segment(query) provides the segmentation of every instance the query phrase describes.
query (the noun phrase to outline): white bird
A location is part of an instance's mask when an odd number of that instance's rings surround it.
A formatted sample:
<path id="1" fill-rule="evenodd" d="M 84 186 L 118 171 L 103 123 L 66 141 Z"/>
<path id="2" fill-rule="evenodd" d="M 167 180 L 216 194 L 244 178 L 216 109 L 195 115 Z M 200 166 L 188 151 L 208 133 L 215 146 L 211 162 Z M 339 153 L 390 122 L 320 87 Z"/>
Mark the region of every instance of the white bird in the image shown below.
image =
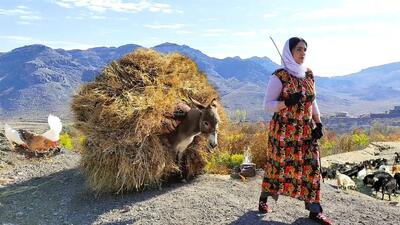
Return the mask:
<path id="1" fill-rule="evenodd" d="M 57 117 L 50 114 L 48 117 L 48 122 L 50 129 L 44 133 L 40 135 L 24 130 L 18 130 L 13 129 L 7 124 L 5 124 L 5 133 L 6 137 L 9 141 L 14 149 L 14 143 L 20 145 L 33 151 L 40 152 L 44 152 L 48 150 L 57 146 L 60 137 L 60 133 L 62 130 L 62 125 L 61 120 Z"/>
<path id="2" fill-rule="evenodd" d="M 48 117 L 48 122 L 50 129 L 41 135 L 42 136 L 54 142 L 58 141 L 59 140 L 59 136 L 62 130 L 62 124 L 60 119 L 56 116 L 54 116 L 50 114 Z"/>
<path id="3" fill-rule="evenodd" d="M 5 124 L 4 128 L 5 132 L 5 136 L 10 143 L 12 147 L 14 147 L 14 143 L 20 145 L 26 145 L 26 143 L 22 140 L 20 135 L 19 132 L 13 129 L 6 123 Z"/>

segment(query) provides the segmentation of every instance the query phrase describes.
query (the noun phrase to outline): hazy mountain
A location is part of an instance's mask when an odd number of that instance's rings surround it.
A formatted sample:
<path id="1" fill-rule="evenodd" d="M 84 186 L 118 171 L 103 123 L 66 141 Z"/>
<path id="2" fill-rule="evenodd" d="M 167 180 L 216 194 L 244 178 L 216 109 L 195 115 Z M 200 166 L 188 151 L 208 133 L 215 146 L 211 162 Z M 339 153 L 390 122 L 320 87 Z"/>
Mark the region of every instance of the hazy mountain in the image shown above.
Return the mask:
<path id="1" fill-rule="evenodd" d="M 141 46 L 130 44 L 118 47 L 100 47 L 83 50 L 72 50 L 54 49 L 41 45 L 33 45 L 21 47 L 5 53 L 0 53 L 0 117 L 13 116 L 44 118 L 50 113 L 55 113 L 63 117 L 69 117 L 69 98 L 80 85 L 92 79 L 108 63 Z M 238 57 L 231 57 L 220 59 L 210 57 L 200 51 L 185 45 L 179 45 L 171 43 L 165 43 L 152 48 L 163 53 L 178 52 L 187 56 L 196 62 L 200 70 L 206 73 L 210 81 L 216 88 L 228 113 L 237 110 L 245 110 L 249 119 L 254 120 L 261 120 L 264 116 L 262 105 L 266 83 L 270 74 L 279 66 L 266 57 L 253 57 L 245 59 Z M 327 114 L 342 111 L 346 111 L 355 115 L 372 112 L 382 112 L 400 104 L 400 63 L 392 63 L 364 69 L 357 73 L 336 77 L 316 77 L 318 100 L 322 113 Z"/>
<path id="2" fill-rule="evenodd" d="M 354 115 L 358 115 L 373 112 L 383 112 L 389 110 L 395 105 L 400 105 L 400 63 L 391 63 L 383 65 L 377 66 L 364 69 L 359 72 L 347 75 L 327 78 L 328 77 L 318 77 L 316 80 L 317 88 L 319 95 L 318 97 L 323 106 L 324 112 L 333 113 L 332 107 L 337 111 L 346 111 Z"/>
<path id="3" fill-rule="evenodd" d="M 101 68 L 113 59 L 116 59 L 138 47 L 137 45 L 127 45 L 116 48 L 96 48 L 85 50 L 74 50 L 66 51 L 62 49 L 54 49 L 41 45 L 31 45 L 15 49 L 9 52 L 0 55 L 0 116 L 17 116 L 44 117 L 49 113 L 54 113 L 63 116 L 68 116 L 70 96 L 81 83 L 91 80 L 98 72 Z"/>

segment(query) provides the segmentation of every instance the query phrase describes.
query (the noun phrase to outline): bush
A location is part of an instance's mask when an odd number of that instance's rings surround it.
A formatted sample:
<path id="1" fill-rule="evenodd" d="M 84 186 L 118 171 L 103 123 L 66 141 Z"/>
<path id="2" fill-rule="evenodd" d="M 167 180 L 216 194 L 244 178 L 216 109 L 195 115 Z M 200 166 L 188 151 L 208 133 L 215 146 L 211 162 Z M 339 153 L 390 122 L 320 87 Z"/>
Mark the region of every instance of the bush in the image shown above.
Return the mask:
<path id="1" fill-rule="evenodd" d="M 352 142 L 355 144 L 356 148 L 362 148 L 366 147 L 369 143 L 369 139 L 367 135 L 363 132 L 354 132 L 352 135 Z"/>
<path id="2" fill-rule="evenodd" d="M 334 147 L 334 143 L 335 144 L 333 140 L 323 139 L 322 139 L 320 143 L 321 155 L 322 157 L 325 156 L 333 154 Z"/>
<path id="3" fill-rule="evenodd" d="M 363 149 L 368 146 L 371 142 L 378 141 L 400 141 L 400 128 L 391 126 L 387 126 L 380 123 L 374 123 L 369 130 L 364 130 L 355 128 L 350 133 L 346 133 L 339 136 L 336 135 L 336 133 L 328 130 L 325 131 L 323 138 L 319 141 L 321 150 L 321 155 L 324 156 L 357 150 Z"/>
<path id="4" fill-rule="evenodd" d="M 240 154 L 234 154 L 230 156 L 230 167 L 240 166 L 240 165 L 243 161 L 244 159 L 244 155 Z"/>
<path id="5" fill-rule="evenodd" d="M 69 134 L 68 133 L 64 133 L 60 135 L 60 139 L 59 140 L 60 146 L 66 149 L 70 150 L 74 149 L 73 148 L 72 140 Z"/>
<path id="6" fill-rule="evenodd" d="M 256 167 L 262 167 L 265 165 L 266 157 L 266 152 L 268 145 L 268 133 L 267 124 L 260 122 L 257 123 L 250 123 L 228 124 L 225 131 L 225 135 L 220 138 L 220 142 L 218 148 L 220 152 L 224 152 L 230 155 L 234 154 L 238 154 L 243 155 L 244 151 L 249 147 L 252 158 L 252 162 L 256 164 Z"/>
<path id="7" fill-rule="evenodd" d="M 228 174 L 230 170 L 236 166 L 240 166 L 244 159 L 244 156 L 241 154 L 230 154 L 226 152 L 215 152 L 208 161 L 205 167 L 206 172 L 210 173 L 223 174 Z"/>

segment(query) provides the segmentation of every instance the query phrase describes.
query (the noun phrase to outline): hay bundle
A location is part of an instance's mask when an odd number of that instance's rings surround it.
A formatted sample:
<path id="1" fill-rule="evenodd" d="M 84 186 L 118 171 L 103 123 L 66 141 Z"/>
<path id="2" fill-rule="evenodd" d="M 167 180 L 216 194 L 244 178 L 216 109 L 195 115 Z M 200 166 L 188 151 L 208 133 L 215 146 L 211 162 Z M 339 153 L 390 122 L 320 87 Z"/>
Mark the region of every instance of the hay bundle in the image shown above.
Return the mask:
<path id="1" fill-rule="evenodd" d="M 140 190 L 160 184 L 163 177 L 178 170 L 179 166 L 175 164 L 176 155 L 169 147 L 163 135 L 165 131 L 165 114 L 173 111 L 175 106 L 183 99 L 188 99 L 189 96 L 202 102 L 208 102 L 218 94 L 208 82 L 205 75 L 197 70 L 195 63 L 186 57 L 176 53 L 165 55 L 146 49 L 139 49 L 106 66 L 101 73 L 94 81 L 82 86 L 79 92 L 73 96 L 72 107 L 75 116 L 77 128 L 81 130 L 85 136 L 85 140 L 82 153 L 82 167 L 91 187 L 97 192 L 121 192 L 135 190 Z M 200 136 L 188 149 L 185 163 L 190 175 L 195 175 L 203 169 L 205 163 L 204 144 Z M 221 108 L 218 113 L 224 118 Z"/>

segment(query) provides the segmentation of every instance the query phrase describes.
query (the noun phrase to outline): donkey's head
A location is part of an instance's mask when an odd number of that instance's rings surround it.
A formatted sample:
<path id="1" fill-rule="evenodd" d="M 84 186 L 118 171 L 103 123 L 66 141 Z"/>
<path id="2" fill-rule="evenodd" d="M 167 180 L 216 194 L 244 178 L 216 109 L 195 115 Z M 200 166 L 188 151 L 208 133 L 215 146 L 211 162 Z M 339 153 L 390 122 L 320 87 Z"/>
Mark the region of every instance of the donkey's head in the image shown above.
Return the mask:
<path id="1" fill-rule="evenodd" d="M 206 106 L 191 98 L 190 99 L 194 104 L 201 112 L 201 114 L 199 122 L 200 132 L 208 136 L 208 143 L 209 147 L 214 148 L 218 145 L 217 136 L 218 128 L 218 124 L 220 120 L 219 116 L 217 112 L 216 98 L 212 99 L 212 101 Z"/>

